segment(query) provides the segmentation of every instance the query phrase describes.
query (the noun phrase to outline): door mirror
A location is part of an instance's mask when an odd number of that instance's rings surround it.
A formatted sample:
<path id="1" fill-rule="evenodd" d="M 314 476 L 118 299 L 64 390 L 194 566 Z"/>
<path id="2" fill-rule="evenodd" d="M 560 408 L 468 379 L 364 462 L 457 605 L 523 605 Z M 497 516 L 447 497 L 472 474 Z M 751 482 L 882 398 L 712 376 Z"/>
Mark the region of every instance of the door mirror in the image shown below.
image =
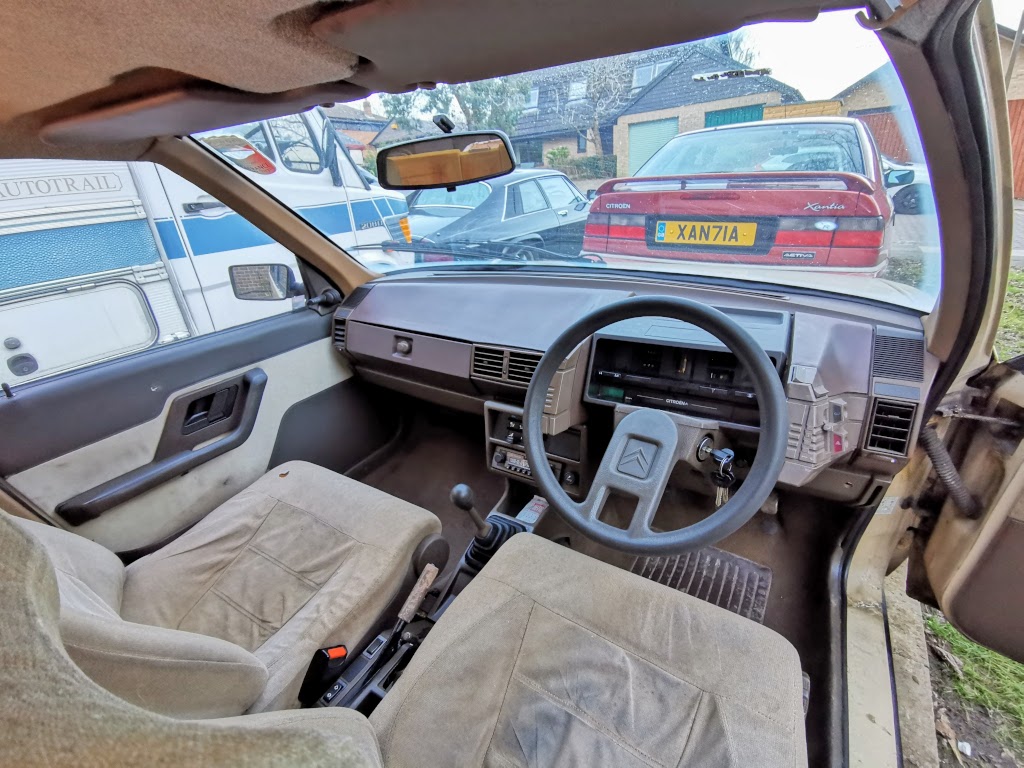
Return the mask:
<path id="1" fill-rule="evenodd" d="M 242 264 L 229 267 L 230 281 L 235 297 L 241 300 L 256 301 L 271 301 L 287 299 L 304 294 L 303 285 L 296 280 L 290 267 L 282 264 Z"/>
<path id="2" fill-rule="evenodd" d="M 588 189 L 586 195 L 588 200 L 591 201 L 595 199 L 597 195 L 597 191 L 594 187 L 590 189 Z"/>
<path id="3" fill-rule="evenodd" d="M 504 133 L 493 131 L 453 134 L 401 143 L 380 150 L 377 156 L 377 176 L 379 184 L 386 189 L 406 190 L 444 188 L 453 189 L 458 186 L 508 174 L 515 168 L 514 154 L 508 138 Z"/>
<path id="4" fill-rule="evenodd" d="M 915 177 L 915 172 L 911 169 L 897 169 L 893 168 L 885 172 L 884 179 L 885 186 L 889 188 L 897 186 L 903 186 L 912 183 Z"/>

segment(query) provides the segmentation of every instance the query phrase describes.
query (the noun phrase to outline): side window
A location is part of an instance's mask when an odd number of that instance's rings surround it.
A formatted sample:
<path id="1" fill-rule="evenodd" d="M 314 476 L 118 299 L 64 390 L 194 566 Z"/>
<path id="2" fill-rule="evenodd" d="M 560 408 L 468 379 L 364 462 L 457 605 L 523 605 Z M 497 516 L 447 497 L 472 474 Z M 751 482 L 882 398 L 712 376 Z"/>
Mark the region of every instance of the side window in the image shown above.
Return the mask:
<path id="1" fill-rule="evenodd" d="M 563 178 L 559 177 L 547 177 L 539 180 L 539 182 L 544 191 L 553 208 L 557 209 L 561 209 L 573 206 L 578 202 L 577 195 Z"/>
<path id="2" fill-rule="evenodd" d="M 131 354 L 158 349 L 189 338 L 291 311 L 303 299 L 295 257 L 216 199 L 170 171 L 148 163 L 47 160 L 0 161 L 0 217 L 5 223 L 0 239 L 0 382 L 13 386 Z M 215 133 L 247 141 L 254 149 L 266 136 L 258 123 Z"/>
<path id="3" fill-rule="evenodd" d="M 320 149 L 305 117 L 301 113 L 277 118 L 268 121 L 272 136 L 283 165 L 290 170 L 305 173 L 318 173 L 325 167 Z"/>
<path id="4" fill-rule="evenodd" d="M 517 186 L 521 203 L 521 209 L 520 213 L 527 214 L 545 210 L 548 206 L 546 200 L 535 182 L 531 181 L 522 183 Z"/>

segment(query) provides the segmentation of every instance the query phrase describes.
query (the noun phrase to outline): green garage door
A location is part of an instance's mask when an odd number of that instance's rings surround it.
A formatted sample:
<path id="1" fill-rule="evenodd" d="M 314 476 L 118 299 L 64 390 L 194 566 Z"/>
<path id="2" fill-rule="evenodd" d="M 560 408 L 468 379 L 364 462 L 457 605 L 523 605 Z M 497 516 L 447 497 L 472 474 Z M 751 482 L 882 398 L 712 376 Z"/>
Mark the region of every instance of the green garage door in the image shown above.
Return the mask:
<path id="1" fill-rule="evenodd" d="M 764 104 L 751 105 L 705 112 L 705 127 L 714 127 L 724 125 L 747 122 L 759 121 L 763 119 Z"/>
<path id="2" fill-rule="evenodd" d="M 677 117 L 660 120 L 630 124 L 628 135 L 629 147 L 628 151 L 629 165 L 629 174 L 634 175 L 647 160 L 659 149 L 679 133 Z"/>

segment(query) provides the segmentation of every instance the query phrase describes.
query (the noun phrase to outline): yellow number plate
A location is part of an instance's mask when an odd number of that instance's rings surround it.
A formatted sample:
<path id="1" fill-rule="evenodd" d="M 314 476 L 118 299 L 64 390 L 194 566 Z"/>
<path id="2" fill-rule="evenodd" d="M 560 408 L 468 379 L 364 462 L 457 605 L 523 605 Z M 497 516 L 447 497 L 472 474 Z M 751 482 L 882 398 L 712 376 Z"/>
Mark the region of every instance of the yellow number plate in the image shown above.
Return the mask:
<path id="1" fill-rule="evenodd" d="M 751 222 L 720 222 L 658 221 L 656 225 L 655 241 L 659 243 L 687 245 L 703 245 L 733 247 L 750 247 L 754 245 L 758 224 Z"/>

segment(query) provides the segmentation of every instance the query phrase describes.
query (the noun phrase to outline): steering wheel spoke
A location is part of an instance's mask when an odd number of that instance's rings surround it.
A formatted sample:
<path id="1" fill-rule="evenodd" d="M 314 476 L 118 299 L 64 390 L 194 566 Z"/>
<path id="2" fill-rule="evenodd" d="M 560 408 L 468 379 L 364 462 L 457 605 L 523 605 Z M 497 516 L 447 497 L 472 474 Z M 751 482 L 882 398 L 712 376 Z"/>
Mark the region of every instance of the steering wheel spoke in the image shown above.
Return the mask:
<path id="1" fill-rule="evenodd" d="M 621 420 L 616 428 L 593 481 L 590 492 L 580 507 L 581 513 L 589 522 L 601 524 L 600 516 L 613 491 L 637 499 L 637 505 L 628 529 L 631 538 L 640 538 L 651 534 L 653 521 L 672 470 L 676 463 L 678 446 L 678 430 L 672 419 L 665 413 L 650 409 L 640 409 L 630 413 Z"/>

